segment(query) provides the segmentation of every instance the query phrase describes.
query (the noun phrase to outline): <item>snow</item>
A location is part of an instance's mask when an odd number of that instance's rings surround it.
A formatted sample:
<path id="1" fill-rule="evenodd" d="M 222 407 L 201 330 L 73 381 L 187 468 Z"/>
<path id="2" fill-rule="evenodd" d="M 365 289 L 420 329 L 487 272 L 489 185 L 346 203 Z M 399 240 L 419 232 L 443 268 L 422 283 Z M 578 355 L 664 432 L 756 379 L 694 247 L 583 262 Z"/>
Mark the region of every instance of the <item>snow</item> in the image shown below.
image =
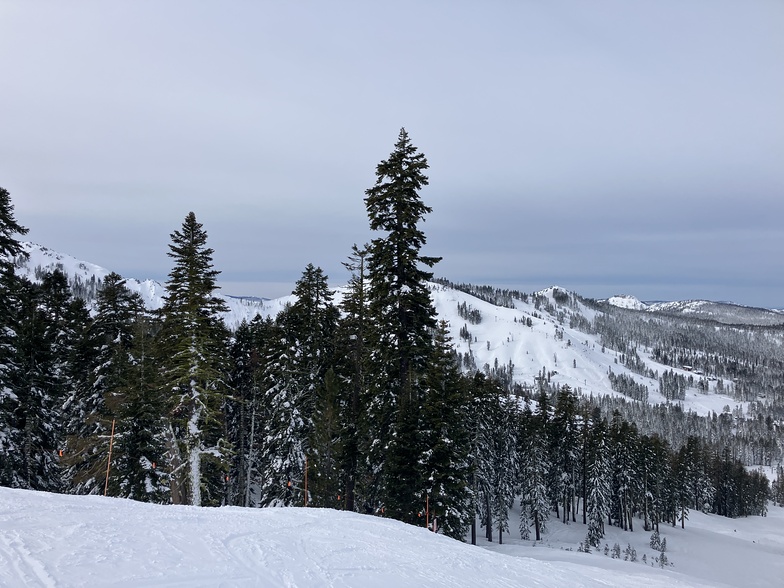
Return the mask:
<path id="1" fill-rule="evenodd" d="M 568 326 L 568 319 L 559 324 L 559 317 L 548 314 L 544 308 L 537 308 L 531 297 L 528 302 L 516 300 L 514 309 L 495 306 L 460 291 L 430 283 L 431 295 L 440 319 L 448 321 L 454 346 L 459 353 L 472 352 L 478 369 L 482 370 L 485 364 L 492 367 L 497 359 L 499 366 L 514 363 L 514 382 L 532 385 L 542 369 L 553 373 L 551 381 L 559 385 L 566 384 L 584 394 L 619 395 L 611 389 L 608 373 L 625 374 L 648 387 L 650 403 L 662 403 L 667 401 L 658 391 L 659 381 L 635 374 L 616 361 L 618 354 L 608 347 L 603 353 L 598 336 L 583 333 Z M 110 271 L 32 243 L 22 243 L 31 258 L 19 271 L 34 280 L 34 267 L 52 270 L 58 267 L 68 275 L 71 283 L 77 275 L 82 283 L 103 279 Z M 256 316 L 274 316 L 297 299 L 292 295 L 272 300 L 254 297 L 235 297 L 218 293 L 230 309 L 222 316 L 229 328 L 235 328 L 244 320 L 250 321 Z M 722 412 L 727 405 L 733 410 L 738 406 L 746 410 L 748 403 L 736 403 L 730 395 L 716 393 L 716 382 L 711 382 L 710 394 L 705 394 L 695 388 L 686 391 L 686 399 L 680 403 L 685 411 L 691 410 L 701 415 Z M 125 284 L 132 290 L 140 293 L 148 309 L 161 308 L 165 291 L 163 285 L 153 280 L 142 281 L 131 278 Z M 464 303 L 481 312 L 483 321 L 476 326 L 459 317 L 457 303 Z M 564 288 L 552 286 L 535 293 L 555 305 L 555 293 L 572 294 Z M 651 369 L 660 373 L 671 368 L 654 362 L 648 350 L 639 349 L 640 357 Z M 631 296 L 613 297 L 617 305 L 635 306 L 638 300 Z M 459 330 L 465 324 L 476 342 L 467 343 L 459 338 Z M 589 321 L 594 318 L 596 311 L 578 303 L 580 313 Z M 333 302 L 339 304 L 345 289 L 338 288 Z M 685 370 L 673 369 L 675 373 L 687 376 L 694 374 Z M 732 386 L 731 382 L 724 381 L 726 391 Z M 530 318 L 533 326 L 527 327 L 525 321 Z M 691 308 L 691 301 L 682 305 Z"/>
<path id="2" fill-rule="evenodd" d="M 632 295 L 618 295 L 608 298 L 607 302 L 611 305 L 622 308 L 637 310 L 643 310 L 649 307 Z"/>
<path id="3" fill-rule="evenodd" d="M 554 372 L 551 381 L 559 385 L 568 385 L 586 395 L 620 395 L 612 390 L 608 375 L 610 369 L 616 374 L 625 374 L 649 388 L 649 403 L 663 403 L 667 401 L 659 392 L 659 384 L 657 380 L 634 373 L 620 363 L 619 354 L 607 347 L 604 352 L 598 335 L 587 334 L 568 326 L 568 318 L 562 325 L 542 308 L 537 309 L 533 301 L 516 300 L 514 309 L 499 307 L 457 290 L 435 284 L 431 285 L 431 295 L 440 318 L 449 321 L 453 346 L 460 353 L 472 352 L 478 369 L 482 370 L 485 364 L 493 366 L 497 358 L 499 366 L 514 363 L 514 380 L 519 383 L 532 385 L 543 368 L 549 372 Z M 716 393 L 716 382 L 710 382 L 711 392 L 705 395 L 694 388 L 687 389 L 685 401 L 679 402 L 685 411 L 691 410 L 698 414 L 721 413 L 725 406 L 747 408 L 748 404 L 736 402 L 730 395 Z M 676 373 L 688 377 L 692 372 L 659 364 L 653 360 L 648 350 L 638 349 L 639 355 L 649 368 L 660 373 L 671 369 Z M 461 318 L 457 311 L 457 305 L 463 303 L 481 312 L 482 322 L 474 325 Z M 460 328 L 465 325 L 476 341 L 469 342 L 459 338 Z M 595 311 L 580 305 L 580 313 L 591 321 Z M 552 290 L 569 291 L 553 287 L 538 293 L 551 298 Z M 525 321 L 529 317 L 533 323 L 530 328 Z M 731 383 L 725 380 L 725 389 L 730 389 Z"/>
<path id="4" fill-rule="evenodd" d="M 623 550 L 632 541 L 640 559 L 647 551 L 649 564 L 612 559 L 600 552 L 580 553 L 574 550 L 586 531 L 581 523 L 566 525 L 551 520 L 550 531 L 537 547 L 508 535 L 503 546 L 478 539 L 485 546 L 472 546 L 388 519 L 324 509 L 287 508 L 247 509 L 236 507 L 212 508 L 154 505 L 97 496 L 73 496 L 0 488 L 0 585 L 18 587 L 138 586 L 307 587 L 398 587 L 415 586 L 452 587 L 491 586 L 495 587 L 658 588 L 723 586 L 766 587 L 780 586 L 784 571 L 784 509 L 772 508 L 770 516 L 735 520 L 693 513 L 686 529 L 662 528 L 672 566 L 664 570 L 650 565 L 649 533 L 608 529 L 608 543 L 618 542 Z"/>

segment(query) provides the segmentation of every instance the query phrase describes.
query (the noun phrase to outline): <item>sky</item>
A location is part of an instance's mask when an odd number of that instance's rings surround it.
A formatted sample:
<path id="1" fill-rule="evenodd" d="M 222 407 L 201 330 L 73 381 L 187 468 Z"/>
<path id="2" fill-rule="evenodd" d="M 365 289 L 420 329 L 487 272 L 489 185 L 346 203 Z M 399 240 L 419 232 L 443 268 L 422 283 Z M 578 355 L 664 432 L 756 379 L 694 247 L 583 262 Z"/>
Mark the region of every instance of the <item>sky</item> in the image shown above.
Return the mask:
<path id="1" fill-rule="evenodd" d="M 364 204 L 365 190 L 374 184 L 376 164 L 389 156 L 402 126 L 430 163 L 429 184 L 419 195 L 433 210 L 421 227 L 428 238 L 423 254 L 444 257 L 434 269 L 436 277 L 532 292 L 555 284 L 595 299 L 625 293 L 646 301 L 698 298 L 784 308 L 784 4 L 778 0 L 547 1 L 248 2 L 151 1 L 0 1 L 0 185 L 10 192 L 18 222 L 30 229 L 26 239 L 132 277 L 164 280 L 171 269 L 168 244 L 190 210 L 205 227 L 224 294 L 278 297 L 289 293 L 309 262 L 322 268 L 336 287 L 349 279 L 342 265 L 354 245 L 372 240 Z"/>

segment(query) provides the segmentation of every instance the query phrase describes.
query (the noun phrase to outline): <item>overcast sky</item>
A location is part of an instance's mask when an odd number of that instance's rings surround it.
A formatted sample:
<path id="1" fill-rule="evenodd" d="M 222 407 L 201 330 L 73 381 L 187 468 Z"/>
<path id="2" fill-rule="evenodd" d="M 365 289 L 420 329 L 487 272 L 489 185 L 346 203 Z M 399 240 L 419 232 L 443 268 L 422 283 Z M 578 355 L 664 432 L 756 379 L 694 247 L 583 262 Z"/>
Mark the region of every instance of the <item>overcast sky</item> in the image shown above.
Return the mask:
<path id="1" fill-rule="evenodd" d="M 348 281 L 342 265 L 354 244 L 370 240 L 363 192 L 375 183 L 375 165 L 391 153 L 401 126 L 428 160 L 430 183 L 420 194 L 433 211 L 422 227 L 428 238 L 425 254 L 443 256 L 434 273 L 446 279 L 533 291 L 555 284 L 594 298 L 631 293 L 644 301 L 701 298 L 784 308 L 784 4 L 781 0 L 458 1 L 332 2 L 46 1 L 0 0 L 0 185 L 10 191 L 18 222 L 30 228 L 29 240 L 132 277 L 165 279 L 171 267 L 167 245 L 190 210 L 205 225 L 225 294 L 273 296 L 288 294 L 308 262 L 324 268 L 334 286 Z"/>

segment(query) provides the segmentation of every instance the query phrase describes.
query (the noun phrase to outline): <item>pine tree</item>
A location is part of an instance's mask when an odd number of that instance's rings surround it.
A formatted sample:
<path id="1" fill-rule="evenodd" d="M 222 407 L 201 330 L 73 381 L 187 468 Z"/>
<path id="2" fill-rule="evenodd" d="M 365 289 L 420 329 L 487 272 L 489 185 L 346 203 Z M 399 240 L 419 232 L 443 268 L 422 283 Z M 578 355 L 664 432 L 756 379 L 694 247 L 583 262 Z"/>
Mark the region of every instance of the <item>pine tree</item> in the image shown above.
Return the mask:
<path id="1" fill-rule="evenodd" d="M 292 349 L 283 324 L 287 321 L 286 315 L 291 309 L 286 309 L 279 314 L 262 353 L 260 369 L 263 375 L 261 383 L 264 418 L 264 428 L 259 449 L 260 460 L 259 469 L 260 494 L 258 503 L 262 506 L 300 506 L 304 504 L 304 484 L 307 430 L 306 422 L 302 412 L 302 390 L 296 376 L 296 351 Z"/>
<path id="2" fill-rule="evenodd" d="M 16 222 L 14 215 L 14 208 L 8 191 L 0 187 L 0 457 L 9 454 L 15 450 L 5 445 L 7 439 L 1 433 L 10 430 L 11 425 L 8 420 L 14 402 L 10 392 L 9 381 L 15 365 L 15 337 L 19 322 L 18 309 L 20 305 L 19 298 L 20 284 L 15 272 L 15 262 L 18 257 L 25 258 L 26 254 L 15 235 L 25 235 L 29 230 Z"/>
<path id="3" fill-rule="evenodd" d="M 93 494 L 103 492 L 111 422 L 117 415 L 107 408 L 107 395 L 118 395 L 125 386 L 129 368 L 133 361 L 131 349 L 133 342 L 133 323 L 143 308 L 142 299 L 125 288 L 122 277 L 115 273 L 110 273 L 104 280 L 96 300 L 96 316 L 89 333 L 95 356 L 89 369 L 90 379 L 89 386 L 74 392 L 68 403 L 68 436 L 64 459 L 70 482 L 70 491 L 79 494 Z M 111 405 L 121 404 L 111 400 Z"/>
<path id="4" fill-rule="evenodd" d="M 346 510 L 353 511 L 357 509 L 356 493 L 368 497 L 373 493 L 373 484 L 363 482 L 374 478 L 362 456 L 366 454 L 370 445 L 364 408 L 369 402 L 367 385 L 368 375 L 368 347 L 367 294 L 368 284 L 366 273 L 368 245 L 358 248 L 355 243 L 347 262 L 342 265 L 352 274 L 340 307 L 344 316 L 339 322 L 336 334 L 336 364 L 341 382 L 338 399 L 341 441 L 338 458 L 343 477 L 342 488 Z M 369 504 L 375 500 L 369 498 L 364 501 Z"/>
<path id="5" fill-rule="evenodd" d="M 11 425 L 5 436 L 5 446 L 16 450 L 8 454 L 3 467 L 3 485 L 56 492 L 64 490 L 65 482 L 59 459 L 65 427 L 63 408 L 69 395 L 71 383 L 67 362 L 72 355 L 73 334 L 69 328 L 71 321 L 68 311 L 70 307 L 68 285 L 63 272 L 57 271 L 44 276 L 41 285 L 35 285 L 25 280 L 21 280 L 19 315 L 20 319 L 15 342 L 15 369 L 9 383 L 13 400 Z"/>
<path id="6" fill-rule="evenodd" d="M 417 227 L 431 209 L 422 202 L 418 192 L 429 183 L 424 173 L 428 166 L 426 159 L 411 143 L 405 130 L 401 129 L 394 151 L 376 167 L 376 184 L 367 190 L 365 201 L 371 230 L 384 233 L 371 241 L 368 268 L 369 288 L 368 292 L 369 314 L 374 327 L 373 350 L 370 356 L 375 377 L 372 386 L 372 398 L 368 406 L 371 470 L 378 472 L 379 497 L 394 518 L 416 525 L 420 508 L 419 499 L 424 483 L 423 474 L 416 460 L 421 451 L 417 434 L 423 398 L 423 379 L 432 350 L 432 331 L 436 326 L 435 313 L 427 283 L 433 275 L 420 266 L 432 267 L 439 259 L 421 255 L 420 250 L 426 244 L 425 234 Z"/>
<path id="7" fill-rule="evenodd" d="M 537 414 L 530 414 L 530 408 L 525 413 L 525 440 L 520 447 L 520 483 L 521 505 L 521 537 L 527 538 L 530 533 L 529 525 L 534 525 L 535 541 L 540 541 L 550 515 L 549 482 L 553 468 L 548 448 L 549 443 L 548 432 L 550 422 L 549 401 L 543 387 L 539 394 Z"/>
<path id="8" fill-rule="evenodd" d="M 161 327 L 157 342 L 159 357 L 163 367 L 162 384 L 169 393 L 172 418 L 168 434 L 168 447 L 172 472 L 172 502 L 198 505 L 219 505 L 224 501 L 225 479 L 232 450 L 225 434 L 224 419 L 227 359 L 227 333 L 219 314 L 227 310 L 225 303 L 214 295 L 218 271 L 213 269 L 212 258 L 213 250 L 207 247 L 207 234 L 192 212 L 186 216 L 181 229 L 172 233 L 169 255 L 175 262 L 169 275 L 161 313 Z"/>
<path id="9" fill-rule="evenodd" d="M 171 501 L 169 466 L 165 440 L 168 424 L 165 419 L 166 399 L 161 395 L 157 370 L 151 356 L 153 344 L 151 321 L 145 312 L 140 312 L 133 321 L 132 346 L 129 350 L 132 361 L 128 366 L 122 383 L 110 396 L 110 410 L 116 414 L 116 429 L 112 461 L 110 484 L 111 495 L 147 502 L 164 503 Z"/>
<path id="10" fill-rule="evenodd" d="M 329 390 L 325 382 L 327 372 L 332 368 L 334 351 L 333 344 L 339 311 L 332 303 L 332 295 L 327 286 L 327 278 L 321 269 L 309 264 L 294 289 L 296 301 L 279 314 L 276 321 L 277 331 L 265 360 L 265 404 L 270 415 L 265 424 L 266 430 L 263 451 L 265 460 L 261 504 L 300 505 L 305 504 L 306 459 L 308 468 L 315 463 L 316 490 L 328 492 L 330 498 L 322 496 L 322 500 L 330 500 L 338 493 L 333 491 L 337 484 L 333 442 L 337 432 L 336 397 L 336 380 L 331 380 Z M 317 420 L 320 428 L 316 430 Z"/>
<path id="11" fill-rule="evenodd" d="M 566 384 L 559 392 L 551 425 L 551 437 L 554 443 L 552 455 L 555 469 L 556 493 L 559 504 L 563 507 L 562 519 L 564 523 L 568 523 L 570 516 L 574 522 L 574 501 L 579 481 L 580 443 L 576 396 Z"/>
<path id="12" fill-rule="evenodd" d="M 608 437 L 607 424 L 597 411 L 592 419 L 588 463 L 588 478 L 587 482 L 588 492 L 586 499 L 586 505 L 588 525 L 587 544 L 593 547 L 599 547 L 601 540 L 604 536 L 604 523 L 610 512 L 612 471 L 608 443 Z"/>
<path id="13" fill-rule="evenodd" d="M 435 349 L 426 378 L 426 398 L 422 411 L 422 436 L 424 449 L 421 461 L 426 480 L 430 518 L 437 517 L 439 529 L 448 536 L 462 540 L 465 536 L 472 515 L 470 487 L 470 432 L 468 428 L 469 399 L 467 386 L 458 370 L 446 322 L 440 321 L 435 336 Z"/>
<path id="14" fill-rule="evenodd" d="M 263 319 L 257 315 L 250 323 L 243 321 L 234 333 L 230 354 L 232 367 L 229 375 L 230 387 L 234 392 L 227 405 L 227 427 L 234 450 L 234 458 L 229 472 L 228 503 L 233 505 L 256 506 L 258 501 L 258 484 L 257 480 L 260 467 L 260 456 L 259 449 L 265 422 L 265 414 L 262 401 L 262 359 L 263 347 L 273 328 L 271 319 Z"/>

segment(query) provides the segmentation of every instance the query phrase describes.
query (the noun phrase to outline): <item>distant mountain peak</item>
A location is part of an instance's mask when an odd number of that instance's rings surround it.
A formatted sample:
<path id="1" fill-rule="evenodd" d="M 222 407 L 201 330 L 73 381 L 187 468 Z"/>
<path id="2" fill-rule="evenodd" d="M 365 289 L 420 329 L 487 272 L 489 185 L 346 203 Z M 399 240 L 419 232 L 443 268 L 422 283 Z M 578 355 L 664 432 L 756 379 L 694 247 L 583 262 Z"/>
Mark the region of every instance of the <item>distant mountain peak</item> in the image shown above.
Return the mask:
<path id="1" fill-rule="evenodd" d="M 637 310 L 646 310 L 648 306 L 632 295 L 616 295 L 607 299 L 606 302 L 611 305 L 616 307 Z"/>

